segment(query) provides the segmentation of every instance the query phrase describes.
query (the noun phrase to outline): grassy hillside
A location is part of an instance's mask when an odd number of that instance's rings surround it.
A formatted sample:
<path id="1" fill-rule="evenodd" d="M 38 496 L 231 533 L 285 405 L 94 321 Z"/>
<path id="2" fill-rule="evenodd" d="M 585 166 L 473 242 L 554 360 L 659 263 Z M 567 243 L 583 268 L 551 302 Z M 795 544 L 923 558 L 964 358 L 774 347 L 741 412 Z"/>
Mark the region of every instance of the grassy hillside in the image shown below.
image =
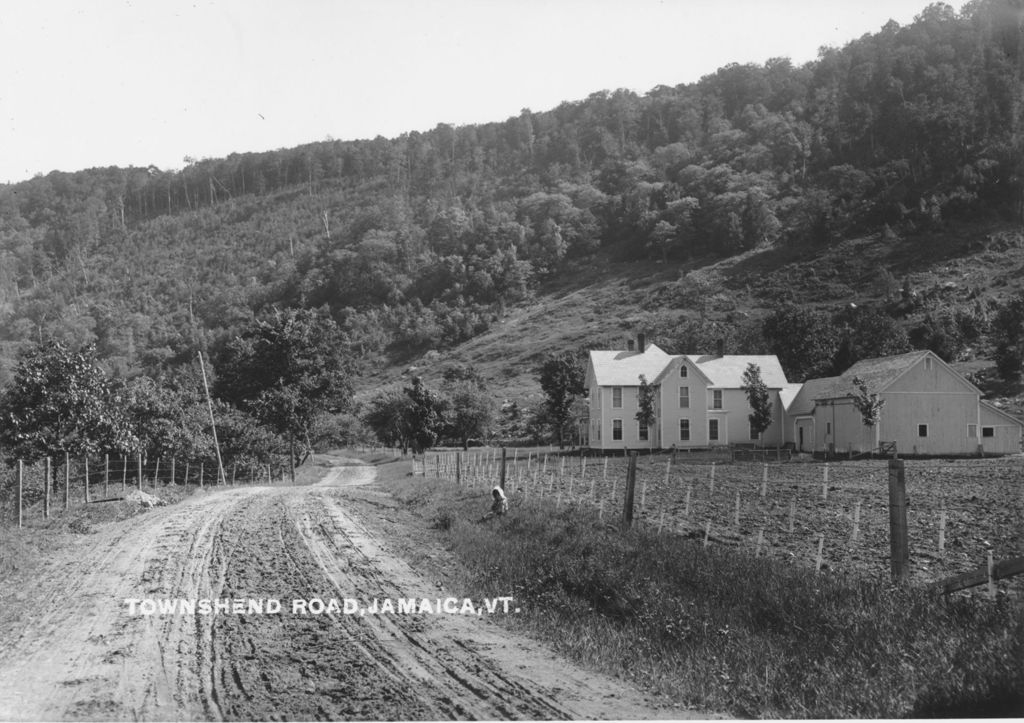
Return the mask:
<path id="1" fill-rule="evenodd" d="M 505 315 L 487 332 L 447 352 L 430 352 L 413 360 L 372 370 L 359 380 L 363 392 L 403 379 L 411 370 L 436 383 L 446 364 L 472 364 L 487 378 L 496 396 L 530 403 L 541 399 L 534 369 L 546 352 L 596 348 L 625 348 L 625 339 L 641 330 L 652 341 L 673 352 L 706 352 L 712 349 L 674 348 L 672 339 L 658 337 L 658 328 L 671 327 L 674 320 L 698 319 L 700 314 L 680 288 L 698 281 L 709 289 L 706 317 L 727 327 L 755 323 L 784 300 L 832 312 L 850 304 L 881 306 L 900 294 L 905 277 L 920 303 L 917 309 L 899 321 L 910 329 L 929 312 L 972 305 L 977 300 L 987 309 L 1024 290 L 1024 233 L 1018 227 L 997 223 L 980 223 L 895 241 L 876 235 L 844 241 L 823 249 L 777 248 L 756 249 L 727 259 L 703 259 L 681 264 L 647 261 L 622 263 L 606 252 L 543 286 L 532 300 L 508 308 Z M 989 347 L 968 348 L 952 365 L 963 373 L 972 375 L 989 397 L 1006 402 L 1009 410 L 1024 417 L 1024 393 L 1019 386 L 1003 384 L 996 377 Z"/>

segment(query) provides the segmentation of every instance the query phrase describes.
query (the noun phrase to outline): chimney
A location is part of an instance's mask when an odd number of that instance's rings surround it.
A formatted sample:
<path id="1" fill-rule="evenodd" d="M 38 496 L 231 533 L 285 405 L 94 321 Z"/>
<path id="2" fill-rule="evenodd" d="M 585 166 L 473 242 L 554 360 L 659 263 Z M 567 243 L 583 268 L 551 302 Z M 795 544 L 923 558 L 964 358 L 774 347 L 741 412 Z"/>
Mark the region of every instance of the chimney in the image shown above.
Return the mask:
<path id="1" fill-rule="evenodd" d="M 627 340 L 627 351 L 631 352 L 635 350 L 635 344 L 634 340 L 631 338 Z"/>
<path id="2" fill-rule="evenodd" d="M 720 338 L 717 342 L 717 357 L 724 357 L 725 353 L 725 340 Z"/>
<path id="3" fill-rule="evenodd" d="M 637 349 L 640 353 L 644 353 L 646 349 L 646 339 L 644 333 L 638 333 L 637 338 Z"/>

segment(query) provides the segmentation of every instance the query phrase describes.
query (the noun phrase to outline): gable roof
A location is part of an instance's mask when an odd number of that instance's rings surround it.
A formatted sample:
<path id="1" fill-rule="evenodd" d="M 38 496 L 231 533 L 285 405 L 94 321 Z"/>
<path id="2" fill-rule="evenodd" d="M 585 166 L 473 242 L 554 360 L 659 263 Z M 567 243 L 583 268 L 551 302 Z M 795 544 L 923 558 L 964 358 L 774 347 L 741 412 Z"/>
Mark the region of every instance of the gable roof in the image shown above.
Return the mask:
<path id="1" fill-rule="evenodd" d="M 881 393 L 905 373 L 923 359 L 930 356 L 966 385 L 978 392 L 976 387 L 965 379 L 931 351 L 919 350 L 898 355 L 862 360 L 856 363 L 839 376 L 808 380 L 797 395 L 789 411 L 793 414 L 811 414 L 814 408 L 814 399 L 838 399 L 854 397 L 857 393 L 853 381 L 854 377 L 860 378 L 873 393 Z"/>
<path id="2" fill-rule="evenodd" d="M 798 383 L 792 383 L 784 385 L 779 392 L 779 398 L 783 408 L 787 413 L 791 413 L 791 408 L 803 385 Z"/>
<path id="3" fill-rule="evenodd" d="M 743 374 L 750 362 L 759 366 L 762 379 L 767 387 L 779 389 L 789 384 L 776 355 L 683 355 L 706 376 L 714 387 L 731 388 L 739 388 L 743 386 Z"/>
<path id="4" fill-rule="evenodd" d="M 814 410 L 816 399 L 823 399 L 844 397 L 852 394 L 852 383 L 848 383 L 843 377 L 826 377 L 806 381 L 802 386 L 787 410 L 790 414 L 799 415 L 810 415 Z"/>
<path id="5" fill-rule="evenodd" d="M 997 407 L 991 402 L 982 399 L 980 402 L 981 407 L 989 411 L 1011 423 L 1024 428 L 1024 422 L 1006 411 Z"/>
<path id="6" fill-rule="evenodd" d="M 925 357 L 933 354 L 926 350 L 920 350 L 898 355 L 862 360 L 856 363 L 842 374 L 840 378 L 849 380 L 851 390 L 853 376 L 859 377 L 866 384 L 869 389 L 880 392 Z"/>
<path id="7" fill-rule="evenodd" d="M 590 368 L 587 376 L 592 372 L 594 382 L 600 386 L 638 386 L 641 373 L 650 384 L 659 383 L 672 367 L 675 360 L 684 359 L 707 379 L 709 386 L 724 388 L 739 388 L 743 386 L 742 376 L 748 365 L 754 363 L 760 367 L 762 378 L 768 388 L 781 389 L 787 386 L 788 382 L 776 355 L 686 355 L 672 356 L 651 343 L 643 353 L 631 351 L 591 350 L 590 355 Z"/>
<path id="8" fill-rule="evenodd" d="M 595 383 L 600 386 L 639 386 L 639 375 L 643 375 L 651 384 L 672 361 L 673 357 L 662 350 L 654 344 L 650 344 L 644 352 L 626 351 L 594 350 L 590 351 L 590 365 Z"/>

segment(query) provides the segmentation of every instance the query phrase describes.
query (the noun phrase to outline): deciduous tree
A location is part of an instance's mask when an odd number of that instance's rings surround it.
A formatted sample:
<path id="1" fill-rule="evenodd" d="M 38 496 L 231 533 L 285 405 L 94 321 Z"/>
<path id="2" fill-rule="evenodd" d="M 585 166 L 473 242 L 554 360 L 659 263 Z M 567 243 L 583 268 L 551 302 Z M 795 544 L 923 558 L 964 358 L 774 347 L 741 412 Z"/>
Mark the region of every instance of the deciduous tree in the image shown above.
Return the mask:
<path id="1" fill-rule="evenodd" d="M 97 364 L 93 347 L 71 349 L 58 341 L 36 344 L 21 356 L 12 382 L 0 396 L 0 441 L 7 455 L 32 460 L 62 452 L 79 455 L 108 451 L 126 452 L 136 448 L 138 440 L 132 433 L 125 412 L 126 401 Z"/>
<path id="2" fill-rule="evenodd" d="M 751 430 L 759 436 L 771 425 L 773 418 L 773 405 L 771 401 L 769 391 L 762 377 L 760 367 L 752 362 L 747 365 L 742 377 L 743 383 L 742 387 L 747 397 L 748 403 L 752 411 L 748 416 Z"/>
<path id="3" fill-rule="evenodd" d="M 545 396 L 545 407 L 546 415 L 558 439 L 559 447 L 564 447 L 564 437 L 566 428 L 571 420 L 571 413 L 573 401 L 584 393 L 584 369 L 577 356 L 569 351 L 558 354 L 549 354 L 541 364 L 539 370 L 539 381 Z"/>

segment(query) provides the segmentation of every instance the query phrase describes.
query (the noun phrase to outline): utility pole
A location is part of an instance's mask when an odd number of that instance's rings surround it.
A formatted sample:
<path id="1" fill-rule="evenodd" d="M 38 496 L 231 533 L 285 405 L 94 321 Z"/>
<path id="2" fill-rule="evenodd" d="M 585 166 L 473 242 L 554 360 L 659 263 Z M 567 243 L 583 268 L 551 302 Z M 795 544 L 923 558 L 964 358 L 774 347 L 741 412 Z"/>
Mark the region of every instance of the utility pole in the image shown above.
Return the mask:
<path id="1" fill-rule="evenodd" d="M 207 400 L 218 465 L 218 474 L 221 483 L 226 485 L 226 480 L 224 472 L 216 429 L 212 404 L 203 357 L 201 351 L 197 352 L 200 363 L 205 392 Z"/>

